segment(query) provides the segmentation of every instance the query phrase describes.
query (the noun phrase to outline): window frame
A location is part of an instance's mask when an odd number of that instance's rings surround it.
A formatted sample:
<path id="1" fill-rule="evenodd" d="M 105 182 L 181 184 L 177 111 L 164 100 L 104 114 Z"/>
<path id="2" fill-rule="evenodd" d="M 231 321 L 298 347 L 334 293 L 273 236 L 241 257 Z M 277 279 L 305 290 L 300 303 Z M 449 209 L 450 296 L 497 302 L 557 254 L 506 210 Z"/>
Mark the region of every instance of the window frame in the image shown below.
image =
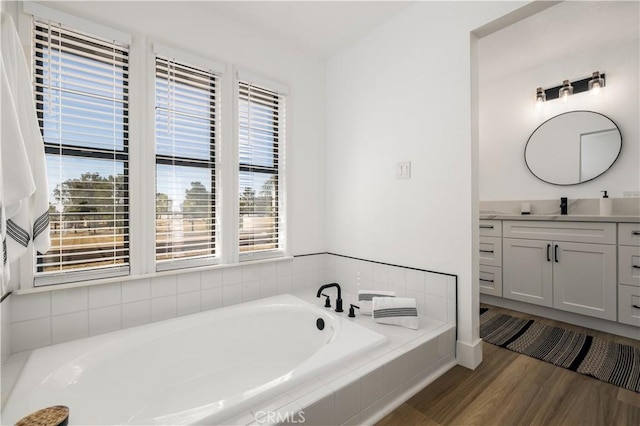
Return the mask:
<path id="1" fill-rule="evenodd" d="M 130 190 L 129 167 L 131 160 L 129 154 L 130 128 L 129 115 L 131 92 L 129 85 L 131 42 L 131 36 L 99 25 L 90 24 L 86 21 L 33 3 L 25 3 L 24 12 L 29 15 L 27 20 L 20 14 L 19 25 L 25 35 L 28 27 L 29 52 L 28 56 L 31 60 L 32 80 L 39 126 L 42 132 L 45 127 L 43 105 L 45 101 L 42 73 L 37 70 L 37 63 L 44 64 L 38 51 L 46 49 L 47 42 L 38 42 L 36 26 L 46 28 L 51 25 L 92 38 L 111 42 L 126 54 L 126 60 L 123 64 L 122 72 L 126 74 L 123 78 L 122 101 L 122 149 L 108 149 L 95 146 L 74 145 L 61 140 L 57 143 L 48 142 L 43 136 L 45 156 L 58 156 L 62 159 L 67 158 L 112 160 L 114 164 L 121 163 L 126 187 L 127 199 L 123 213 L 116 213 L 123 216 L 121 226 L 124 230 L 123 243 L 124 263 L 120 265 L 81 269 L 45 272 L 41 270 L 42 261 L 37 255 L 31 245 L 29 260 L 20 262 L 20 274 L 28 279 L 20 279 L 22 288 L 26 281 L 33 288 L 47 285 L 80 282 L 91 280 L 116 278 L 130 275 L 131 267 L 130 224 Z M 93 52 L 91 48 L 86 47 L 87 53 Z M 83 51 L 84 47 L 78 47 L 77 51 Z M 88 47 L 92 41 L 86 40 Z"/>
<path id="2" fill-rule="evenodd" d="M 235 235 L 233 250 L 238 262 L 243 262 L 284 257 L 288 255 L 287 209 L 286 172 L 285 162 L 286 158 L 286 143 L 289 132 L 288 123 L 288 105 L 290 101 L 290 93 L 287 85 L 242 68 L 236 68 L 234 74 L 234 122 L 235 156 L 236 160 L 235 175 L 236 186 L 234 192 L 236 196 L 234 213 L 235 223 L 234 229 Z M 277 166 L 269 168 L 261 166 L 254 166 L 241 163 L 240 158 L 240 87 L 241 81 L 275 93 L 279 98 L 284 100 L 284 114 L 278 116 L 280 122 L 279 126 Z M 273 170 L 277 171 L 277 210 L 276 214 L 277 224 L 278 246 L 271 250 L 240 252 L 239 228 L 240 224 L 240 175 L 244 169 L 248 172 L 252 169 Z"/>
<path id="3" fill-rule="evenodd" d="M 154 133 L 153 141 L 154 151 L 154 175 L 153 184 L 154 190 L 153 216 L 154 230 L 153 237 L 154 257 L 153 255 L 154 269 L 157 272 L 185 269 L 204 266 L 216 265 L 220 263 L 222 247 L 220 236 L 220 220 L 219 180 L 220 174 L 218 156 L 223 137 L 220 130 L 224 96 L 221 94 L 224 86 L 223 79 L 225 67 L 217 62 L 209 61 L 189 52 L 172 48 L 162 44 L 152 43 L 153 81 L 152 105 L 154 109 L 153 125 Z M 179 258 L 158 261 L 157 256 L 157 230 L 156 226 L 157 204 L 157 168 L 158 164 L 205 168 L 210 170 L 211 199 L 213 211 L 212 220 L 212 232 L 211 241 L 214 246 L 214 253 L 210 256 Z M 209 167 L 205 166 L 201 159 L 163 155 L 156 152 L 157 142 L 155 110 L 157 109 L 156 96 L 157 60 L 160 57 L 170 62 L 178 63 L 182 68 L 190 68 L 211 74 L 214 91 L 208 92 L 214 107 L 210 111 L 210 119 L 211 143 L 209 147 Z"/>

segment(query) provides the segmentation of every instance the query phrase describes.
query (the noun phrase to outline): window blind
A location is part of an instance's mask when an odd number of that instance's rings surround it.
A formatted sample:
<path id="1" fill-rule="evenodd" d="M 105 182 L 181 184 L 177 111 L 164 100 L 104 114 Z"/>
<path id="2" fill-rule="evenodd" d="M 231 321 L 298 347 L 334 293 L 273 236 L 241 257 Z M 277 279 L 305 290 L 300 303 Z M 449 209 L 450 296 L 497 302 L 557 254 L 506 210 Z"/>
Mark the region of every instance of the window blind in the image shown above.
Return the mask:
<path id="1" fill-rule="evenodd" d="M 50 211 L 52 247 L 46 254 L 37 254 L 35 281 L 37 285 L 129 274 L 129 183 L 128 179 L 129 45 L 97 37 L 56 23 L 38 19 L 33 20 L 34 83 L 37 113 L 44 140 L 50 198 Z"/>
<path id="2" fill-rule="evenodd" d="M 239 83 L 239 111 L 238 120 L 239 148 L 239 250 L 242 257 L 250 257 L 254 255 L 266 255 L 282 250 L 282 206 L 283 202 L 280 171 L 285 127 L 285 98 L 282 93 L 242 80 Z"/>
<path id="3" fill-rule="evenodd" d="M 156 157 L 156 253 L 157 269 L 168 269 L 210 263 L 217 258 L 216 235 L 215 156 L 218 89 L 218 76 L 213 72 L 181 63 L 163 56 L 156 56 L 155 113 Z"/>

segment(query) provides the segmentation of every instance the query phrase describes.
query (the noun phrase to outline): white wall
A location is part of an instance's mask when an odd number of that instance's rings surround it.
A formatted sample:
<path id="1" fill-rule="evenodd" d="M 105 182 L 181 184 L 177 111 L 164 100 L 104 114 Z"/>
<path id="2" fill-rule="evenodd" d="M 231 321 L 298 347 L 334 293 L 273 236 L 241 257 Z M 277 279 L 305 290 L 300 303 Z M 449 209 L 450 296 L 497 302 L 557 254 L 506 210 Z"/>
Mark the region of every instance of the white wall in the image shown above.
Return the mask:
<path id="1" fill-rule="evenodd" d="M 134 42 L 162 42 L 172 47 L 183 48 L 200 55 L 230 65 L 235 65 L 288 85 L 290 92 L 288 100 L 287 172 L 290 254 L 304 254 L 324 251 L 324 130 L 325 126 L 324 89 L 324 61 L 300 51 L 284 47 L 278 39 L 267 36 L 246 25 L 212 14 L 205 3 L 197 2 L 46 2 L 46 6 L 133 34 Z M 153 143 L 153 139 L 142 134 L 137 142 Z M 132 57 L 132 74 L 136 62 Z"/>
<path id="2" fill-rule="evenodd" d="M 478 286 L 472 279 L 473 261 L 474 210 L 472 172 L 471 97 L 471 54 L 470 31 L 523 5 L 515 2 L 426 2 L 414 4 L 329 60 L 327 71 L 327 220 L 327 247 L 329 252 L 372 260 L 458 274 L 459 340 L 469 347 L 478 347 Z M 395 162 L 412 161 L 412 179 L 395 180 Z M 477 359 L 467 364 L 473 367 Z"/>
<path id="3" fill-rule="evenodd" d="M 608 190 L 611 197 L 621 197 L 624 191 L 640 191 L 639 93 L 639 28 L 640 4 L 636 2 L 564 2 L 479 40 L 480 92 L 480 201 L 542 199 L 556 199 L 562 196 L 573 198 L 598 198 L 601 190 Z M 623 139 L 622 153 L 611 169 L 595 180 L 575 186 L 557 186 L 544 183 L 533 176 L 527 169 L 523 154 L 526 143 L 531 133 L 545 120 L 561 113 L 580 109 L 599 112 L 611 118 L 620 128 Z M 564 79 L 576 80 L 587 77 L 596 70 L 606 73 L 606 86 L 597 97 L 590 96 L 587 92 L 571 96 L 566 104 L 559 100 L 547 101 L 541 110 L 535 108 L 533 99 L 536 87 L 548 88 L 561 84 Z"/>

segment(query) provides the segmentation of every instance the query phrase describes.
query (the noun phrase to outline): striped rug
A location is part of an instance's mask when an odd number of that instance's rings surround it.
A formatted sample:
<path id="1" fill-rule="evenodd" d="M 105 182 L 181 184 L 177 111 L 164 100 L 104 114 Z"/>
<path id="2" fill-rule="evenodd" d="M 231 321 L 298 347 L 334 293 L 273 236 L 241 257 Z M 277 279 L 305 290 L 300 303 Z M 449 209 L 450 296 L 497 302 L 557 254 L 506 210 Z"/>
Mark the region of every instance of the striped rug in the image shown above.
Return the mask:
<path id="1" fill-rule="evenodd" d="M 618 343 L 557 327 L 549 326 L 533 320 L 523 319 L 497 313 L 487 308 L 480 308 L 480 334 L 483 340 L 489 343 L 595 378 L 632 391 L 640 393 L 640 348 Z"/>

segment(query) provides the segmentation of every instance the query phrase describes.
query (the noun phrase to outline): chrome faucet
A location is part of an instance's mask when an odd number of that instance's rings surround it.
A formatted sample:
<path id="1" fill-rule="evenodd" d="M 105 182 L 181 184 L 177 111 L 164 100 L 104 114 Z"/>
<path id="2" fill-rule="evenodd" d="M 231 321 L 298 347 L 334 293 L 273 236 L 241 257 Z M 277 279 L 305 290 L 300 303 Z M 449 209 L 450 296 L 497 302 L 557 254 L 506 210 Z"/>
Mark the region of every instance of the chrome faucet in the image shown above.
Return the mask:
<path id="1" fill-rule="evenodd" d="M 337 292 L 336 307 L 335 312 L 343 312 L 342 303 L 343 302 L 341 296 L 341 288 L 339 284 L 337 283 L 332 283 L 330 284 L 322 285 L 319 289 L 317 293 L 317 297 L 320 298 L 324 289 L 332 287 L 336 287 L 337 288 Z"/>
<path id="2" fill-rule="evenodd" d="M 561 211 L 561 215 L 567 215 L 568 204 L 567 197 L 561 197 L 561 202 L 560 207 Z"/>

